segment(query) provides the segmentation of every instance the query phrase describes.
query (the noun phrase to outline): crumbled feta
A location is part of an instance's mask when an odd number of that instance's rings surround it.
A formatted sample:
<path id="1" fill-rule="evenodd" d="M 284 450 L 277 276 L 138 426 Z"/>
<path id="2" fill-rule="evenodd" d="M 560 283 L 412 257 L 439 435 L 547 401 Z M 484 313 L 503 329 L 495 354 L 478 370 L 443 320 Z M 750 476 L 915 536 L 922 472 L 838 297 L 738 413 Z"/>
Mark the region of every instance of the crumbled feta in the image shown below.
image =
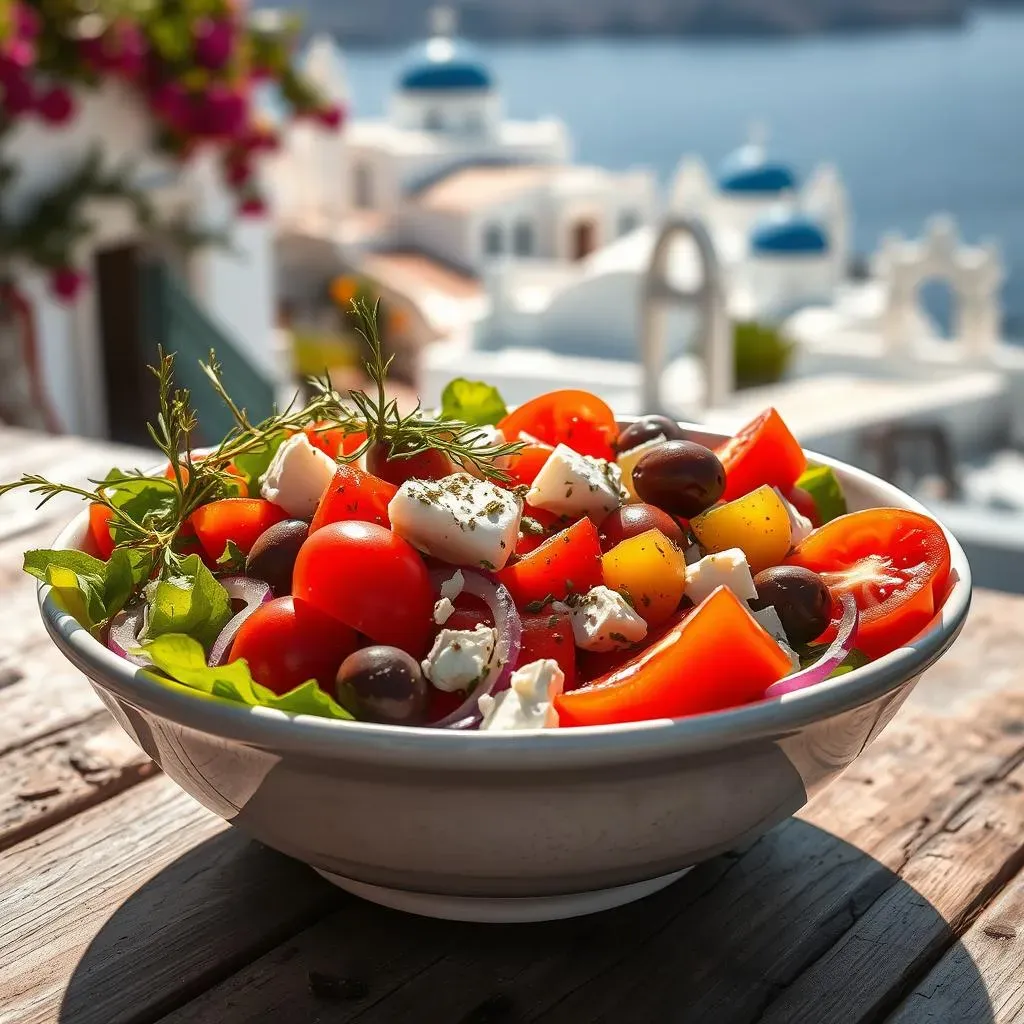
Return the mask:
<path id="1" fill-rule="evenodd" d="M 440 596 L 454 602 L 463 591 L 465 583 L 465 578 L 461 570 L 456 570 L 450 578 L 442 583 L 440 590 Z"/>
<path id="2" fill-rule="evenodd" d="M 668 439 L 662 433 L 618 455 L 616 462 L 622 474 L 622 482 L 632 501 L 641 501 L 633 486 L 633 472 L 639 460 Z"/>
<path id="3" fill-rule="evenodd" d="M 393 530 L 423 552 L 452 563 L 470 565 L 493 570 L 504 566 L 515 549 L 522 510 L 521 501 L 511 492 L 466 473 L 456 473 L 437 480 L 406 480 L 388 506 L 388 513 Z"/>
<path id="4" fill-rule="evenodd" d="M 513 673 L 509 688 L 496 696 L 484 695 L 480 697 L 478 703 L 483 719 L 480 730 L 507 731 L 558 727 L 559 722 L 553 699 L 563 691 L 564 675 L 558 663 L 551 659 L 541 659 L 521 667 Z"/>
<path id="5" fill-rule="evenodd" d="M 814 528 L 810 520 L 804 516 L 788 500 L 776 486 L 775 491 L 787 512 L 790 520 L 792 540 L 792 545 L 796 546 L 812 532 Z"/>
<path id="6" fill-rule="evenodd" d="M 260 492 L 263 498 L 278 505 L 294 518 L 310 518 L 314 513 L 321 498 L 331 482 L 337 469 L 335 461 L 324 452 L 310 444 L 306 434 L 300 432 L 287 439 L 277 451 L 261 481 Z"/>
<path id="7" fill-rule="evenodd" d="M 434 622 L 439 625 L 443 625 L 451 616 L 455 612 L 455 607 L 451 600 L 446 597 L 442 597 L 434 604 L 433 618 Z"/>
<path id="8" fill-rule="evenodd" d="M 720 586 L 726 586 L 742 601 L 755 599 L 757 594 L 745 553 L 737 547 L 717 553 L 707 555 L 692 565 L 688 565 L 686 571 L 685 594 L 695 605 L 699 604 Z"/>
<path id="9" fill-rule="evenodd" d="M 571 622 L 576 645 L 583 649 L 593 651 L 609 651 L 626 647 L 646 637 L 647 625 L 621 594 L 603 585 L 592 588 L 587 594 L 570 606 Z"/>
<path id="10" fill-rule="evenodd" d="M 763 609 L 752 613 L 754 618 L 777 643 L 790 660 L 792 672 L 800 668 L 799 657 L 789 644 L 787 635 L 775 606 L 768 605 Z"/>
<path id="11" fill-rule="evenodd" d="M 496 632 L 494 628 L 480 624 L 473 630 L 441 630 L 426 658 L 421 662 L 424 675 L 437 688 L 448 692 L 469 689 L 483 678 L 490 667 L 496 645 Z"/>
<path id="12" fill-rule="evenodd" d="M 526 496 L 527 503 L 534 507 L 577 518 L 587 516 L 598 521 L 619 507 L 628 496 L 621 483 L 621 471 L 617 465 L 595 457 L 581 455 L 566 445 L 559 444 L 543 465 Z"/>

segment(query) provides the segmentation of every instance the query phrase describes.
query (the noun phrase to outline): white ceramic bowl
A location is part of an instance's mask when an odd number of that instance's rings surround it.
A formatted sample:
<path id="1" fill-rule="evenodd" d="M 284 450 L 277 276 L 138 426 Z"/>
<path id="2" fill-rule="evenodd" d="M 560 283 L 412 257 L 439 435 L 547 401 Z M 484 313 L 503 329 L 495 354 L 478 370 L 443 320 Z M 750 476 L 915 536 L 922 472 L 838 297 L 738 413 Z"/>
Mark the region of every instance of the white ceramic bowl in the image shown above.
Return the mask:
<path id="1" fill-rule="evenodd" d="M 470 920 L 535 920 L 584 914 L 630 901 L 667 885 L 691 866 L 766 831 L 793 813 L 856 759 L 892 718 L 924 670 L 948 650 L 966 619 L 971 593 L 970 568 L 959 544 L 948 535 L 957 582 L 930 627 L 909 645 L 847 675 L 780 699 L 685 719 L 517 734 L 469 733 L 340 722 L 224 703 L 159 682 L 106 649 L 56 604 L 45 585 L 38 589 L 45 628 L 66 657 L 84 672 L 119 724 L 174 781 L 203 805 L 270 846 L 306 862 L 340 886 L 376 902 L 418 913 Z M 866 473 L 812 454 L 813 459 L 836 467 L 852 510 L 882 505 L 924 510 L 900 490 Z M 57 546 L 79 547 L 87 533 L 85 512 L 58 537 Z M 714 443 L 722 438 L 692 428 L 693 439 Z"/>

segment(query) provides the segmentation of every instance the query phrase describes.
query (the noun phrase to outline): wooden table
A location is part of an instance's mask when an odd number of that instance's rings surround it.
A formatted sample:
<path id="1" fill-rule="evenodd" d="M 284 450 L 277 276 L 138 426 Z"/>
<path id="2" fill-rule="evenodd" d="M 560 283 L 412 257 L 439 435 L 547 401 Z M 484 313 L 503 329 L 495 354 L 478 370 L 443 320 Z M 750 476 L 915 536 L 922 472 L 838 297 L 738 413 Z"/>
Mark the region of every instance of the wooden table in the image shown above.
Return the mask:
<path id="1" fill-rule="evenodd" d="M 478 926 L 429 921 L 379 909 L 333 889 L 304 867 L 253 843 L 195 804 L 140 755 L 109 718 L 90 689 L 47 641 L 37 616 L 32 585 L 18 570 L 23 548 L 47 543 L 69 508 L 56 506 L 35 514 L 23 495 L 0 501 L 0 935 L 0 1023 L 137 1024 L 273 1024 L 431 1022 L 711 1022 L 715 1024 L 823 1024 L 1024 1021 L 1024 600 L 981 591 L 963 637 L 862 760 L 801 814 L 749 846 L 699 867 L 670 889 L 634 905 L 596 917 L 546 925 Z M 139 458 L 85 441 L 0 432 L 0 480 L 28 468 L 58 476 L 91 476 Z"/>

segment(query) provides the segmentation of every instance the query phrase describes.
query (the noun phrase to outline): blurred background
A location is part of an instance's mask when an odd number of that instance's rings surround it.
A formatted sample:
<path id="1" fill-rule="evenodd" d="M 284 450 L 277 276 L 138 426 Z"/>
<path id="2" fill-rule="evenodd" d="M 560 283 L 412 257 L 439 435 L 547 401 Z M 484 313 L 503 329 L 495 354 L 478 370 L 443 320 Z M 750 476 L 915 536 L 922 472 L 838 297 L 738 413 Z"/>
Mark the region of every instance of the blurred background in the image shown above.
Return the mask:
<path id="1" fill-rule="evenodd" d="M 158 343 L 176 352 L 210 438 L 225 429 L 224 413 L 194 367 L 213 347 L 238 398 L 256 416 L 292 394 L 306 374 L 328 372 L 341 388 L 360 383 L 359 348 L 348 307 L 353 297 L 377 300 L 399 392 L 430 405 L 453 375 L 493 382 L 510 404 L 557 387 L 587 387 L 625 414 L 656 410 L 730 430 L 767 405 L 777 406 L 805 445 L 883 474 L 931 504 L 963 540 L 983 584 L 1024 591 L 1024 41 L 1024 3 L 920 0 L 478 0 L 438 7 L 425 0 L 310 1 L 272 7 L 216 0 L 0 0 L 0 423 L 142 444 L 155 397 L 146 368 Z"/>

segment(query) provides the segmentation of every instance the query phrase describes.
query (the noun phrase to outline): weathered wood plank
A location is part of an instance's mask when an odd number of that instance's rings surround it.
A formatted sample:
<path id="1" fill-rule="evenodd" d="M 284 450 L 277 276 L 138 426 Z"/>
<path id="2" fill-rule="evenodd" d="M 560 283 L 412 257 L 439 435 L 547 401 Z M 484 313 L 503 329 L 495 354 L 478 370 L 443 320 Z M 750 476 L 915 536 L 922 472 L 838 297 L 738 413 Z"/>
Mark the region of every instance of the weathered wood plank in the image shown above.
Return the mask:
<path id="1" fill-rule="evenodd" d="M 334 891 L 311 871 L 249 841 L 189 799 L 165 778 L 158 776 L 9 850 L 0 860 L 0 988 L 0 1024 L 125 1024 L 150 1020 L 302 929 L 334 905 Z"/>
<path id="2" fill-rule="evenodd" d="M 879 960 L 936 956 L 951 938 L 942 915 L 969 912 L 998 874 L 1014 864 L 1024 840 L 1004 777 L 1024 756 L 1024 693 L 1004 668 L 1014 663 L 1016 645 L 1006 623 L 1021 613 L 1021 601 L 979 594 L 978 610 L 959 647 L 859 764 L 795 819 L 754 844 L 744 855 L 700 869 L 671 889 L 640 904 L 595 918 L 544 926 L 474 929 L 434 922 L 401 924 L 406 941 L 396 949 L 394 934 L 366 927 L 384 912 L 348 907 L 176 1012 L 165 1024 L 208 1024 L 249 1020 L 269 1006 L 277 1024 L 294 1024 L 318 1018 L 374 1024 L 414 1018 L 418 1007 L 430 1006 L 440 1020 L 457 1020 L 497 993 L 512 999 L 518 1020 L 755 1022 L 780 994 L 793 989 L 803 973 L 881 906 L 918 904 L 910 949 L 900 955 L 901 934 L 889 932 L 875 948 Z M 307 973 L 327 966 L 367 982 L 367 999 L 325 1009 L 306 984 Z M 976 869 L 941 886 L 941 856 L 962 855 L 958 841 L 981 851 Z M 832 1017 L 847 1024 L 871 1018 L 872 1008 L 862 1007 Z M 992 671 L 976 686 L 963 684 L 974 677 L 980 650 Z M 934 872 L 934 908 L 910 888 L 928 882 Z M 872 959 L 858 980 L 869 989 L 878 968 Z M 849 980 L 836 974 L 832 996 L 845 992 Z M 704 885 L 707 870 L 723 871 L 713 888 Z M 901 979 L 886 978 L 890 990 Z"/>
<path id="3" fill-rule="evenodd" d="M 895 1014 L 888 1019 L 888 1024 L 941 1024 L 945 1022 L 969 1022 L 991 1020 L 1003 1024 L 1024 1020 L 1024 874 L 1020 874 L 983 913 L 964 936 L 914 990 Z"/>
<path id="4" fill-rule="evenodd" d="M 71 816 L 138 783 L 156 773 L 156 766 L 105 713 L 101 712 L 83 723 L 18 748 L 0 758 L 0 775 L 5 780 L 0 792 L 0 850 L 6 849 Z"/>

